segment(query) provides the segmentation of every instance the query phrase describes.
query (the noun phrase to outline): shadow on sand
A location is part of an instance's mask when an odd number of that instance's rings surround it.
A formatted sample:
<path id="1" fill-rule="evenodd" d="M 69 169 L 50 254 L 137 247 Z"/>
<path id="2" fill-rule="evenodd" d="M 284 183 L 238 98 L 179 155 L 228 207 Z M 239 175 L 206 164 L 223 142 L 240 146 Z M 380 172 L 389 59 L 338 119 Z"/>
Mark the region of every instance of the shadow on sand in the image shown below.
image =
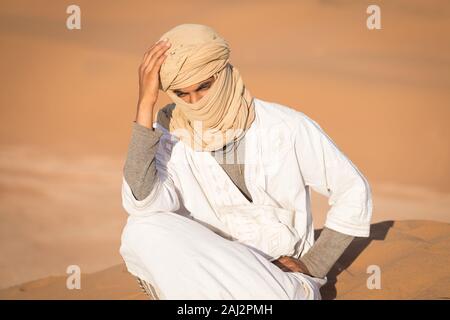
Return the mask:
<path id="1" fill-rule="evenodd" d="M 384 240 L 389 230 L 393 225 L 395 221 L 386 221 L 371 225 L 370 236 L 367 238 L 355 238 L 327 275 L 328 279 L 327 284 L 322 287 L 321 290 L 322 299 L 326 300 L 335 299 L 337 294 L 336 290 L 337 276 L 342 272 L 348 268 L 373 240 Z M 315 238 L 317 239 L 323 229 L 319 230 L 316 230 Z"/>

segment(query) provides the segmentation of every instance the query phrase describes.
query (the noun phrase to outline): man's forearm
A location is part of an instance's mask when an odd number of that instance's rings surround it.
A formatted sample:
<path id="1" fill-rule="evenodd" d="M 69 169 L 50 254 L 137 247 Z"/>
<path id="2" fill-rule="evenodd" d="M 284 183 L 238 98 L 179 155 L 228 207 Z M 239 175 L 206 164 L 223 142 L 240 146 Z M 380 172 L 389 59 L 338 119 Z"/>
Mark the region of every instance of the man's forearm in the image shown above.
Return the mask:
<path id="1" fill-rule="evenodd" d="M 133 123 L 131 139 L 128 150 L 127 157 L 124 167 L 123 172 L 125 179 L 130 187 L 135 198 L 140 201 L 146 198 L 150 193 L 153 187 L 156 177 L 156 168 L 155 157 L 162 132 L 158 129 L 154 129 L 141 125 L 134 121 Z"/>
<path id="2" fill-rule="evenodd" d="M 325 277 L 342 254 L 350 244 L 354 238 L 353 236 L 347 235 L 325 227 L 324 228 L 316 242 L 308 252 L 299 259 L 306 267 L 312 276 L 321 278 Z"/>

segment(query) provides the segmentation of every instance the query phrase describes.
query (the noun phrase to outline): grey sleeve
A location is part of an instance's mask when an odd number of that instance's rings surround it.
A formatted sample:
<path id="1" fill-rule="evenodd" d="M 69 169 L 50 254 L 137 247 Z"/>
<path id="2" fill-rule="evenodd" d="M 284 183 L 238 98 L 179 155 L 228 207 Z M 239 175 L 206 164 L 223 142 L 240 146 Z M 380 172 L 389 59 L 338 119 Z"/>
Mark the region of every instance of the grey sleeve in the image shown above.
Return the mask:
<path id="1" fill-rule="evenodd" d="M 321 278 L 325 277 L 339 258 L 350 244 L 354 238 L 353 236 L 341 233 L 331 229 L 324 227 L 318 239 L 308 252 L 301 257 L 300 260 L 307 268 L 311 275 Z"/>
<path id="2" fill-rule="evenodd" d="M 143 200 L 150 194 L 156 178 L 156 170 L 155 157 L 160 138 L 163 134 L 161 130 L 148 128 L 133 121 L 131 140 L 129 144 L 127 156 L 123 170 L 124 178 L 130 187 L 135 198 L 139 201 Z"/>

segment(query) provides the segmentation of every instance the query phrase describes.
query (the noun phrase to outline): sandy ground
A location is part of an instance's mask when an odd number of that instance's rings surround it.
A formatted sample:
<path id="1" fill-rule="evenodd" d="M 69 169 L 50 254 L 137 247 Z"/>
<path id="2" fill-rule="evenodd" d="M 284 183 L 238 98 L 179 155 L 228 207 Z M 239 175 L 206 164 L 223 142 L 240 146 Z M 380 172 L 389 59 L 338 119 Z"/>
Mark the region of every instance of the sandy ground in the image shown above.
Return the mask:
<path id="1" fill-rule="evenodd" d="M 43 298 L 138 298 L 136 282 L 123 269 L 119 253 L 120 233 L 127 217 L 120 204 L 121 171 L 127 148 L 137 97 L 137 69 L 146 48 L 169 28 L 179 23 L 194 22 L 212 25 L 231 43 L 233 64 L 239 68 L 247 86 L 256 97 L 285 104 L 303 112 L 318 122 L 368 179 L 373 189 L 375 236 L 387 228 L 386 237 L 357 243 L 344 260 L 335 288 L 326 288 L 325 298 L 444 298 L 450 296 L 449 275 L 445 268 L 449 258 L 448 242 L 450 217 L 450 89 L 450 6 L 442 1 L 377 1 L 382 10 L 382 30 L 369 31 L 365 25 L 367 1 L 248 1 L 244 2 L 176 1 L 119 1 L 111 2 L 76 1 L 82 11 L 82 30 L 70 31 L 65 28 L 66 3 L 40 1 L 3 1 L 0 11 L 0 84 L 0 289 L 21 285 L 0 293 L 0 297 Z M 80 265 L 85 278 L 82 291 L 69 292 L 62 287 L 68 265 Z M 366 267 L 378 263 L 383 269 L 383 290 L 365 290 Z M 321 228 L 326 217 L 327 199 L 313 194 L 313 207 L 316 228 Z M 160 105 L 169 101 L 162 95 Z M 396 221 L 390 228 L 387 221 Z"/>
<path id="2" fill-rule="evenodd" d="M 449 299 L 450 281 L 450 257 L 448 253 L 450 249 L 450 224 L 416 220 L 399 222 L 387 221 L 372 225 L 370 238 L 357 240 L 353 242 L 328 275 L 329 281 L 321 290 L 323 299 Z M 125 266 L 121 264 L 96 273 L 81 275 L 81 289 L 68 290 L 66 286 L 66 276 L 50 277 L 20 285 L 4 290 L 0 290 L 0 299 L 147 299 L 146 295 L 142 293 L 135 279 L 126 270 Z M 379 286 L 374 288 L 367 284 L 372 273 L 370 266 L 379 267 L 381 278 Z"/>
<path id="3" fill-rule="evenodd" d="M 127 216 L 120 205 L 120 186 L 122 159 L 96 157 L 80 158 L 58 156 L 47 150 L 14 147 L 2 149 L 0 153 L 0 184 L 2 211 L 0 229 L 0 267 L 1 298 L 86 298 L 125 299 L 143 298 L 133 277 L 125 271 L 118 250 L 120 243 L 120 233 Z M 324 291 L 324 298 L 344 298 L 443 298 L 450 292 L 449 246 L 450 242 L 450 197 L 418 188 L 396 185 L 374 185 L 373 191 L 375 206 L 371 238 L 358 240 L 353 243 L 331 273 L 330 283 Z M 328 208 L 327 198 L 313 193 L 313 209 L 316 228 L 322 228 Z M 70 265 L 79 265 L 83 274 L 81 290 L 66 290 L 66 268 Z M 382 271 L 382 290 L 368 290 L 365 285 L 368 265 L 379 265 Z M 338 283 L 333 285 L 335 275 Z"/>

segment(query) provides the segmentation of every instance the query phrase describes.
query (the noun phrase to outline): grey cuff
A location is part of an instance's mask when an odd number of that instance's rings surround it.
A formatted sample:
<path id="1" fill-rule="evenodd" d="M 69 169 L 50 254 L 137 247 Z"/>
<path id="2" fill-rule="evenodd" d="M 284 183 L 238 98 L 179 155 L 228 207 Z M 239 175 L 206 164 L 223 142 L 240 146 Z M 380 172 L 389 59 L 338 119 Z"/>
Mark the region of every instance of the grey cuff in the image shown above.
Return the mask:
<path id="1" fill-rule="evenodd" d="M 312 276 L 321 278 L 325 277 L 339 258 L 350 244 L 354 238 L 353 236 L 341 233 L 331 229 L 324 227 L 319 237 L 315 243 L 307 253 L 300 258 Z"/>
<path id="2" fill-rule="evenodd" d="M 123 170 L 124 177 L 130 187 L 135 198 L 140 201 L 144 199 L 150 194 L 156 178 L 156 170 L 155 157 L 160 138 L 162 136 L 163 132 L 159 129 L 148 128 L 133 121 L 131 138 L 128 149 L 127 158 Z"/>

